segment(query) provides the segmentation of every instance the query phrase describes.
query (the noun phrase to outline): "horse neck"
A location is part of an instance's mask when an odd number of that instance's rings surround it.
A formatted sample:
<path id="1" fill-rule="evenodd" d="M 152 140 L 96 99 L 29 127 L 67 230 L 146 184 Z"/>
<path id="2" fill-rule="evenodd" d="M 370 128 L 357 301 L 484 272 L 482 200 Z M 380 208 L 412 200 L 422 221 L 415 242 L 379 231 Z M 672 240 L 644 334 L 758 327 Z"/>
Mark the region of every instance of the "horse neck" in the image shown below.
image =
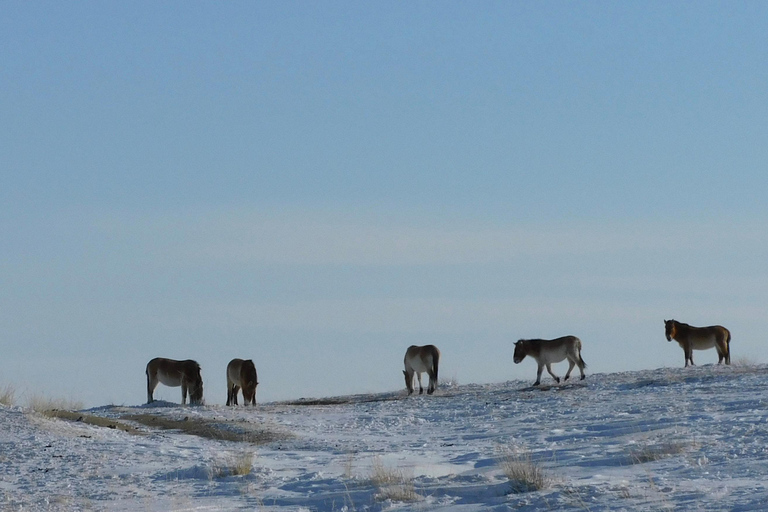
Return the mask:
<path id="1" fill-rule="evenodd" d="M 675 338 L 679 336 L 684 336 L 688 334 L 692 329 L 691 325 L 684 323 L 675 321 Z"/>
<path id="2" fill-rule="evenodd" d="M 527 354 L 532 357 L 538 357 L 541 355 L 543 343 L 541 341 L 537 343 L 535 342 L 529 342 L 527 345 Z"/>

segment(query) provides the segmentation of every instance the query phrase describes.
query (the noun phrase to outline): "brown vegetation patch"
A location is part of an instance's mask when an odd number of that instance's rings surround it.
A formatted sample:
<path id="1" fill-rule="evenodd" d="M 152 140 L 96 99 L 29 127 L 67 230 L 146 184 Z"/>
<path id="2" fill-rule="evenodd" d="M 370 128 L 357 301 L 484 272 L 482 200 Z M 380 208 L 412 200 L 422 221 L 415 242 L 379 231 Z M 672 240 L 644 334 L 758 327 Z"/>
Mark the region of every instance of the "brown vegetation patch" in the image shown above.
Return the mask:
<path id="1" fill-rule="evenodd" d="M 383 402 L 401 400 L 403 397 L 399 395 L 379 395 L 375 396 L 367 395 L 352 395 L 350 396 L 324 398 L 304 398 L 292 401 L 279 402 L 279 405 L 298 406 L 320 406 L 339 405 L 363 403 L 368 403 Z"/>
<path id="2" fill-rule="evenodd" d="M 121 430 L 131 434 L 143 434 L 143 432 L 128 424 L 114 419 L 97 416 L 74 411 L 62 410 L 46 410 L 43 414 L 49 417 L 75 422 L 81 422 L 85 424 L 106 428 Z"/>
<path id="3" fill-rule="evenodd" d="M 123 416 L 123 419 L 137 422 L 151 428 L 170 430 L 177 430 L 183 433 L 216 440 L 243 442 L 254 444 L 264 444 L 289 439 L 294 436 L 287 431 L 276 429 L 260 428 L 251 423 L 245 422 L 222 422 L 199 418 L 192 419 L 188 417 L 180 420 L 151 414 L 132 414 Z"/>

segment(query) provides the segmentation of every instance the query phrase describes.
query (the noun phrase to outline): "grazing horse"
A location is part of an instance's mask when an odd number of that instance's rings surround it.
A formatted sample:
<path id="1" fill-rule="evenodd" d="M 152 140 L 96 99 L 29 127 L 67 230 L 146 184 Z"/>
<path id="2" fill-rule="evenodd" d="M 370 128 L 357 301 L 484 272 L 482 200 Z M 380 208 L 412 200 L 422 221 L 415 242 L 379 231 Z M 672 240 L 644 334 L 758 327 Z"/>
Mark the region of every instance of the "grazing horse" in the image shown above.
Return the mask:
<path id="1" fill-rule="evenodd" d="M 237 399 L 238 391 L 242 389 L 244 405 L 256 404 L 256 390 L 258 383 L 256 368 L 252 360 L 244 360 L 235 358 L 227 365 L 227 388 L 228 392 L 226 405 L 238 405 Z"/>
<path id="2" fill-rule="evenodd" d="M 568 380 L 574 366 L 578 365 L 581 375 L 581 380 L 585 379 L 584 369 L 586 365 L 581 356 L 581 350 L 582 344 L 579 338 L 572 336 L 565 336 L 553 340 L 533 339 L 521 339 L 515 343 L 514 363 L 520 363 L 527 355 L 535 359 L 538 365 L 537 378 L 534 386 L 539 385 L 544 366 L 558 384 L 561 380 L 552 371 L 551 364 L 568 359 L 570 365 L 564 379 Z"/>
<path id="3" fill-rule="evenodd" d="M 203 384 L 200 366 L 196 361 L 190 360 L 179 361 L 165 358 L 154 358 L 146 366 L 147 384 L 147 391 L 148 403 L 154 402 L 153 393 L 158 383 L 162 383 L 167 386 L 174 387 L 181 386 L 182 396 L 182 404 L 186 404 L 187 392 L 190 397 L 190 404 L 201 404 L 203 395 Z"/>
<path id="4" fill-rule="evenodd" d="M 725 363 L 730 365 L 730 347 L 731 335 L 728 329 L 719 325 L 704 327 L 696 327 L 673 320 L 664 320 L 667 340 L 671 342 L 674 339 L 684 351 L 685 361 L 685 366 L 694 365 L 692 354 L 693 350 L 705 350 L 715 347 L 717 351 L 719 359 L 718 364 Z"/>
<path id="5" fill-rule="evenodd" d="M 438 368 L 440 356 L 440 351 L 436 346 L 432 345 L 418 346 L 412 345 L 407 350 L 405 354 L 404 361 L 405 370 L 403 371 L 406 385 L 409 395 L 414 392 L 413 379 L 415 373 L 419 384 L 419 394 L 423 394 L 423 390 L 421 378 L 421 373 L 426 372 L 429 377 L 429 383 L 427 394 L 431 394 L 435 391 L 438 381 Z"/>

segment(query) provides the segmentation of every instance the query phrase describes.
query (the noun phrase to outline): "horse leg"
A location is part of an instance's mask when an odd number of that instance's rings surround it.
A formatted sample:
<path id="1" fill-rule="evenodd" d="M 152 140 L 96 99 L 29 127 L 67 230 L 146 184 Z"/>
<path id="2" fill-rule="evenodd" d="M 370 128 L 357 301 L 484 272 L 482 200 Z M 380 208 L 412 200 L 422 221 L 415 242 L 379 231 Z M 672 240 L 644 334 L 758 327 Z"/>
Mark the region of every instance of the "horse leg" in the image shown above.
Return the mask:
<path id="1" fill-rule="evenodd" d="M 436 380 L 434 375 L 433 372 L 428 371 L 429 381 L 429 383 L 427 393 L 429 395 L 433 394 L 436 388 Z"/>
<path id="2" fill-rule="evenodd" d="M 232 405 L 232 392 L 233 386 L 229 381 L 227 384 L 227 395 L 226 406 L 228 406 Z"/>
<path id="3" fill-rule="evenodd" d="M 420 395 L 423 394 L 422 379 L 421 377 L 422 373 L 420 372 L 416 372 L 416 374 L 419 386 L 419 393 Z"/>
<path id="4" fill-rule="evenodd" d="M 181 405 L 185 405 L 186 404 L 187 394 L 187 385 L 186 380 L 182 379 L 181 385 L 182 399 Z"/>
<path id="5" fill-rule="evenodd" d="M 725 361 L 727 365 L 731 363 L 730 362 L 728 356 L 728 348 L 727 344 L 725 340 L 719 339 L 716 344 L 716 347 L 718 354 L 719 359 L 718 364 L 722 364 Z"/>
<path id="6" fill-rule="evenodd" d="M 551 368 L 551 363 L 547 363 L 546 366 L 548 372 L 553 378 L 557 383 L 560 383 L 560 378 L 556 376 L 553 372 Z"/>
<path id="7" fill-rule="evenodd" d="M 147 403 L 149 404 L 154 401 L 153 396 L 153 392 L 156 387 L 158 383 L 157 379 L 151 377 L 148 373 L 147 378 Z"/>
<path id="8" fill-rule="evenodd" d="M 233 385 L 232 398 L 232 404 L 236 406 L 238 405 L 238 391 L 239 393 L 241 387 L 236 384 Z"/>
<path id="9" fill-rule="evenodd" d="M 540 381 L 544 366 L 541 364 L 539 364 L 537 370 L 537 377 L 536 382 L 532 385 L 536 386 L 540 385 Z"/>
<path id="10" fill-rule="evenodd" d="M 573 360 L 569 358 L 568 360 L 569 362 L 569 368 L 565 375 L 564 379 L 562 380 L 566 381 L 568 380 L 572 371 L 576 364 L 577 363 Z"/>

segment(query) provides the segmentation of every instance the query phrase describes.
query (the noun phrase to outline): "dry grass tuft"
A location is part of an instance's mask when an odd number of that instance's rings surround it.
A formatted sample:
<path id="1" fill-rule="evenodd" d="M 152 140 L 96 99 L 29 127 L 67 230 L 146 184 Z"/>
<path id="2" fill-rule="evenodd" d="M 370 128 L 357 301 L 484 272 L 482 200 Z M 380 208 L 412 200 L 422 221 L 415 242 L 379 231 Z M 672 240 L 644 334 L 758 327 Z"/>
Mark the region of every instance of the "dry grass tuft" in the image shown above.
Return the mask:
<path id="1" fill-rule="evenodd" d="M 0 404 L 5 405 L 3 406 L 11 407 L 15 405 L 16 401 L 15 397 L 16 393 L 15 387 L 9 384 L 7 384 L 0 388 Z"/>
<path id="2" fill-rule="evenodd" d="M 498 459 L 499 465 L 506 476 L 510 481 L 512 493 L 522 493 L 536 491 L 544 489 L 551 485 L 551 480 L 541 466 L 533 460 L 532 453 L 529 449 L 519 446 L 514 446 L 501 449 L 501 453 Z"/>
<path id="3" fill-rule="evenodd" d="M 740 369 L 754 369 L 760 365 L 754 358 L 747 356 L 739 356 L 741 357 L 734 358 L 730 365 Z"/>
<path id="4" fill-rule="evenodd" d="M 372 468 L 371 481 L 377 488 L 379 492 L 376 496 L 377 500 L 383 501 L 387 500 L 403 502 L 413 502 L 422 500 L 424 498 L 416 492 L 413 482 L 413 474 L 404 470 L 398 469 L 386 468 L 381 462 L 379 458 L 374 459 Z"/>
<path id="5" fill-rule="evenodd" d="M 241 452 L 232 452 L 227 455 L 224 462 L 215 464 L 210 468 L 209 475 L 211 480 L 219 478 L 223 478 L 231 476 L 244 476 L 251 473 L 255 454 L 249 450 Z"/>
<path id="6" fill-rule="evenodd" d="M 440 378 L 438 382 L 438 388 L 451 388 L 458 387 L 459 385 L 458 377 L 454 374 L 446 379 Z"/>
<path id="7" fill-rule="evenodd" d="M 251 473 L 254 459 L 255 456 L 253 452 L 249 451 L 233 455 L 232 463 L 230 465 L 231 474 L 236 476 L 247 475 Z"/>
<path id="8" fill-rule="evenodd" d="M 49 416 L 54 416 L 56 411 L 76 411 L 81 409 L 84 407 L 83 403 L 75 400 L 61 398 L 55 399 L 41 395 L 36 394 L 29 397 L 27 401 L 27 405 L 32 411 Z"/>
<path id="9" fill-rule="evenodd" d="M 667 442 L 653 443 L 647 442 L 639 444 L 629 450 L 629 456 L 633 464 L 641 464 L 660 460 L 668 457 L 684 453 L 695 444 L 691 442 L 671 441 L 673 442 Z"/>
<path id="10" fill-rule="evenodd" d="M 353 479 L 353 472 L 354 458 L 355 454 L 353 452 L 349 452 L 346 459 L 345 464 L 344 477 L 347 479 Z"/>

